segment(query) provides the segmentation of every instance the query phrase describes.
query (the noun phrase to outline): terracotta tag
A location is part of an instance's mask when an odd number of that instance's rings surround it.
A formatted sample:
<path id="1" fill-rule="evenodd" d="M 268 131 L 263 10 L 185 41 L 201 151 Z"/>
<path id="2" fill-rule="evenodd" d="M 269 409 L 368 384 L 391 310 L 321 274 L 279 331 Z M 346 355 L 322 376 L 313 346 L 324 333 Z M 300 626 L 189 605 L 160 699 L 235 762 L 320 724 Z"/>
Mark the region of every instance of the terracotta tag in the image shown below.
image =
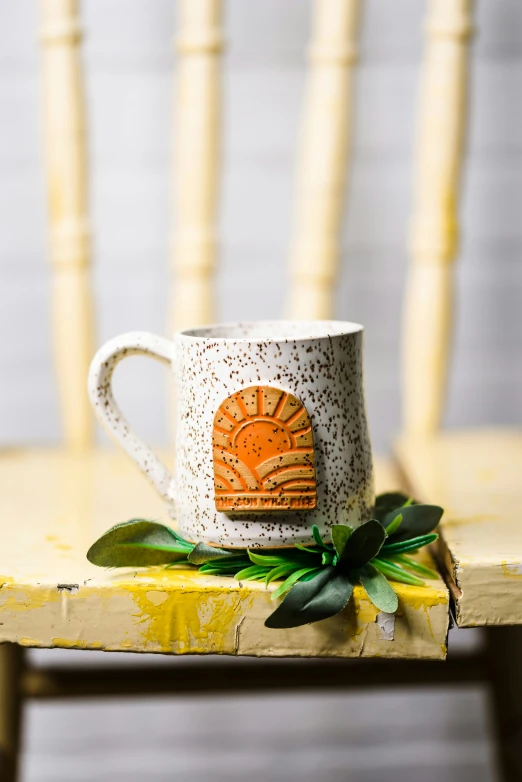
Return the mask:
<path id="1" fill-rule="evenodd" d="M 316 509 L 317 500 L 313 437 L 309 416 L 304 406 L 296 397 L 277 388 L 266 386 L 252 386 L 234 394 L 223 401 L 214 416 L 213 445 L 215 499 L 217 511 L 254 512 Z"/>

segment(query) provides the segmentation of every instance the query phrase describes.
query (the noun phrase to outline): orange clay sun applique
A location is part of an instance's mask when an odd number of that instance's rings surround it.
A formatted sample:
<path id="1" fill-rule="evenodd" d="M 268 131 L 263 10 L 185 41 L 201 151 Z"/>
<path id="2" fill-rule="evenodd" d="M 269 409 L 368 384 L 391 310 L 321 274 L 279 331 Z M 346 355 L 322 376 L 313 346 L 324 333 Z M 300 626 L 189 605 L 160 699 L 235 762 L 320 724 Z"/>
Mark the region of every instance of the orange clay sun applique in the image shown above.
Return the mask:
<path id="1" fill-rule="evenodd" d="M 310 510 L 316 508 L 317 498 L 313 437 L 309 416 L 302 402 L 290 393 L 270 386 L 253 386 L 234 393 L 223 401 L 214 416 L 213 441 L 214 482 L 216 507 L 218 511 L 246 512 Z"/>

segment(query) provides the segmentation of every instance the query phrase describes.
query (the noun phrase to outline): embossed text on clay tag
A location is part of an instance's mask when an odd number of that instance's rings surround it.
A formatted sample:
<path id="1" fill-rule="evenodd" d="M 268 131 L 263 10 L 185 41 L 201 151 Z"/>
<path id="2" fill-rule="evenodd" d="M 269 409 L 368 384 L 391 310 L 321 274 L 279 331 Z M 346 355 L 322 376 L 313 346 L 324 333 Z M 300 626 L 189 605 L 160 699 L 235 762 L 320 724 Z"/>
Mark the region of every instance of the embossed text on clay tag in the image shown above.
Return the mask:
<path id="1" fill-rule="evenodd" d="M 223 401 L 214 416 L 213 442 L 214 480 L 216 509 L 222 511 L 249 512 L 316 509 L 317 499 L 313 436 L 309 416 L 303 404 L 293 395 L 276 388 L 267 386 L 253 386 L 235 393 Z"/>

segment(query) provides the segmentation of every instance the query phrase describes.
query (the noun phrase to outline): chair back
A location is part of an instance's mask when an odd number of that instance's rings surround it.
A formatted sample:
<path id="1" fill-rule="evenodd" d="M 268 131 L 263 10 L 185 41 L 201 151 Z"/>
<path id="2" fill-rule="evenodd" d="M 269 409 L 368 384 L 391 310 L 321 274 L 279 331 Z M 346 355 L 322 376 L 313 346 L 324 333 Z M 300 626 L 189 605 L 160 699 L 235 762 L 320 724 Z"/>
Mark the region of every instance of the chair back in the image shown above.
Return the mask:
<path id="1" fill-rule="evenodd" d="M 472 0 L 429 0 L 419 116 L 414 203 L 410 246 L 411 260 L 404 312 L 404 424 L 408 432 L 427 434 L 440 427 L 452 325 L 453 263 L 456 253 L 461 163 L 466 114 L 468 43 L 471 31 Z M 93 440 L 93 421 L 86 393 L 86 375 L 95 344 L 92 289 L 90 282 L 90 236 L 85 109 L 80 55 L 81 35 L 78 0 L 40 0 L 46 164 L 47 173 L 54 346 L 65 443 L 73 448 L 86 448 Z M 332 317 L 353 121 L 352 98 L 361 2 L 357 0 L 314 0 L 308 73 L 297 165 L 294 217 L 290 246 L 290 283 L 285 315 L 300 319 Z M 224 41 L 222 0 L 178 0 L 176 83 L 176 120 L 172 174 L 173 207 L 168 330 L 207 323 L 214 319 L 214 277 L 218 254 L 218 199 L 220 164 L 221 90 L 220 64 Z"/>

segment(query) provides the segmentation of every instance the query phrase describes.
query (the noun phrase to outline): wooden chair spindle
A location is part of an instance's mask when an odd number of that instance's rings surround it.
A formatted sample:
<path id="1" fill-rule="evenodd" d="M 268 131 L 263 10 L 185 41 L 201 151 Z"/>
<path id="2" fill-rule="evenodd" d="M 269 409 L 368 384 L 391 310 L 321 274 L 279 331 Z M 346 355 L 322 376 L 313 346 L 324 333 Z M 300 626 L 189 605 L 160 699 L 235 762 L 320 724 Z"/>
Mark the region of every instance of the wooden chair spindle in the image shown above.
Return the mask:
<path id="1" fill-rule="evenodd" d="M 215 307 L 213 277 L 217 255 L 217 229 L 221 94 L 219 58 L 223 47 L 221 23 L 222 7 L 221 0 L 179 0 L 179 33 L 176 44 L 179 55 L 178 60 L 175 141 L 173 179 L 174 186 L 175 228 L 172 244 L 172 272 L 169 314 L 169 332 L 177 329 L 204 324 L 214 319 Z"/>
<path id="2" fill-rule="evenodd" d="M 333 288 L 337 271 L 340 239 L 351 137 L 352 115 L 353 72 L 357 56 L 356 42 L 359 24 L 360 0 L 315 0 L 312 43 L 309 51 L 310 67 L 306 91 L 302 135 L 298 160 L 296 207 L 290 253 L 291 283 L 287 312 L 289 317 L 297 319 L 318 319 L 331 317 L 333 312 Z"/>
<path id="3" fill-rule="evenodd" d="M 467 112 L 469 38 L 472 32 L 472 0 L 431 0 L 427 20 L 427 43 L 423 68 L 416 160 L 414 209 L 410 243 L 411 260 L 404 313 L 403 405 L 404 429 L 410 434 L 432 434 L 439 428 L 443 410 L 452 327 L 453 293 L 453 265 L 458 243 L 458 209 L 464 136 Z"/>
<path id="4" fill-rule="evenodd" d="M 74 448 L 84 448 L 91 443 L 93 432 L 93 418 L 87 396 L 86 383 L 89 364 L 94 351 L 94 329 L 93 306 L 90 282 L 90 231 L 88 217 L 87 157 L 83 83 L 79 49 L 81 34 L 76 0 L 41 0 L 41 38 L 43 49 L 43 76 L 44 126 L 50 232 L 50 257 L 53 271 L 52 284 L 53 293 L 52 306 L 53 337 L 65 443 Z"/>

